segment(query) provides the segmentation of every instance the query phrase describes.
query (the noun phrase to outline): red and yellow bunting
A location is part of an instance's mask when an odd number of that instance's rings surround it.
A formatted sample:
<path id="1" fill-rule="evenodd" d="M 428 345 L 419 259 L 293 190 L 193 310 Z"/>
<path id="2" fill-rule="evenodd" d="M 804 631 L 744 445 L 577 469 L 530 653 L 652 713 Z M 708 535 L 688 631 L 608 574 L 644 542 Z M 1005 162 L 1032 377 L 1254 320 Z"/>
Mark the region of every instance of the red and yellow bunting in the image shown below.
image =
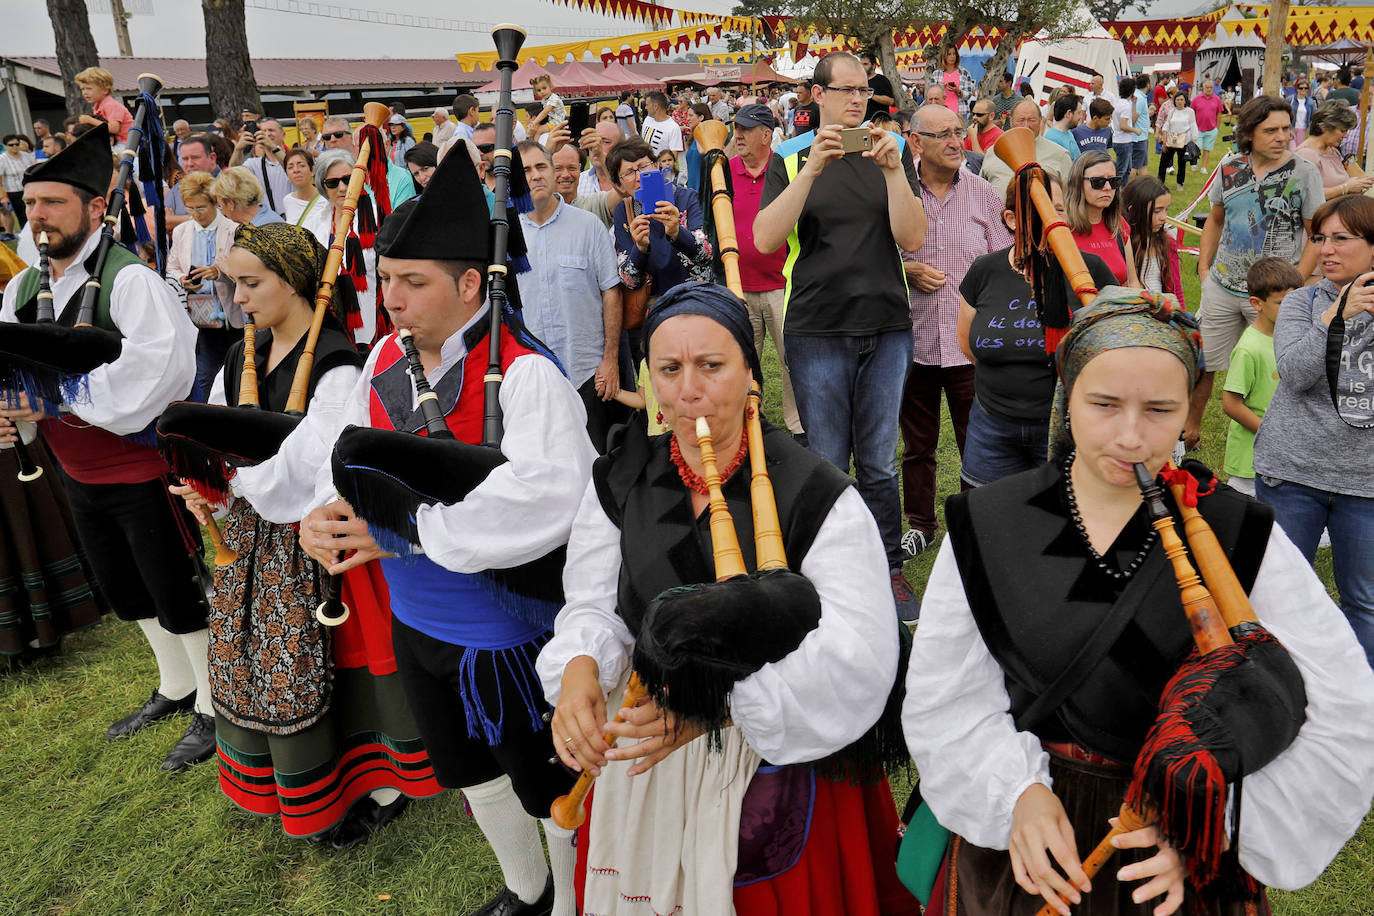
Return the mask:
<path id="1" fill-rule="evenodd" d="M 718 21 L 686 27 L 666 29 L 630 35 L 546 45 L 525 47 L 520 51 L 520 63 L 534 61 L 542 65 L 570 61 L 585 61 L 588 55 L 603 64 L 618 60 L 622 63 L 647 60 L 679 53 L 721 36 L 723 29 Z M 497 52 L 491 51 L 455 55 L 460 69 L 466 71 L 491 70 L 496 63 Z"/>

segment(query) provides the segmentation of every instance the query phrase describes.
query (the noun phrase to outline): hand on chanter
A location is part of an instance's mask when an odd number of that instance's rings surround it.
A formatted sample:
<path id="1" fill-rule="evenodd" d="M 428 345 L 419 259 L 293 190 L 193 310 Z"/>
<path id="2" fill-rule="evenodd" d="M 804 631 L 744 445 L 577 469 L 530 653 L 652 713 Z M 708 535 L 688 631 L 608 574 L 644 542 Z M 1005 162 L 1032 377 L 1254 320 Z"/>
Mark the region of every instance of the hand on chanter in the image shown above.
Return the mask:
<path id="1" fill-rule="evenodd" d="M 24 422 L 37 422 L 43 420 L 46 415 L 42 404 L 31 405 L 27 394 L 21 391 L 15 392 L 0 391 L 0 418 L 5 418 L 13 423 Z"/>
<path id="2" fill-rule="evenodd" d="M 616 719 L 607 726 L 607 733 L 617 738 L 638 739 L 638 743 L 630 746 L 612 748 L 606 755 L 609 760 L 637 760 L 626 773 L 631 777 L 646 772 L 674 751 L 700 736 L 705 731 L 699 726 L 679 719 L 673 712 L 662 709 L 653 699 L 646 698 L 631 709 L 622 709 Z"/>
<path id="3" fill-rule="evenodd" d="M 188 509 L 200 525 L 209 526 L 213 506 L 191 486 L 183 484 L 168 487 L 170 493 L 182 497 Z"/>
<path id="4" fill-rule="evenodd" d="M 601 768 L 607 764 L 606 751 L 610 748 L 603 738 L 606 727 L 606 698 L 600 686 L 598 666 L 592 658 L 584 655 L 572 659 L 565 668 L 561 682 L 560 698 L 551 721 L 551 730 L 554 747 L 561 761 L 572 770 L 599 776 Z"/>
<path id="5" fill-rule="evenodd" d="M 351 506 L 343 500 L 337 500 L 309 513 L 300 523 L 299 541 L 304 551 L 323 565 L 331 575 L 337 575 L 376 559 L 395 556 L 380 547 L 370 535 L 365 521 L 356 516 Z M 351 550 L 353 555 L 344 557 Z"/>
<path id="6" fill-rule="evenodd" d="M 1083 870 L 1078 854 L 1073 830 L 1061 801 L 1047 786 L 1036 782 L 1024 791 L 1014 806 L 1009 848 L 1015 880 L 1021 888 L 1031 894 L 1042 896 L 1056 912 L 1070 916 L 1069 902 L 1076 904 L 1081 902 L 1081 894 L 1091 891 L 1091 883 Z"/>
<path id="7" fill-rule="evenodd" d="M 1152 857 L 1118 869 L 1117 878 L 1121 881 L 1149 880 L 1133 891 L 1132 900 L 1138 904 L 1164 895 L 1164 900 L 1153 910 L 1154 916 L 1168 916 L 1178 911 L 1183 902 L 1186 871 L 1183 859 L 1175 849 L 1163 840 L 1154 824 L 1113 837 L 1113 845 L 1118 849 L 1132 849 L 1158 847 L 1158 852 Z M 1110 823 L 1112 827 L 1118 826 L 1118 818 L 1111 818 Z"/>

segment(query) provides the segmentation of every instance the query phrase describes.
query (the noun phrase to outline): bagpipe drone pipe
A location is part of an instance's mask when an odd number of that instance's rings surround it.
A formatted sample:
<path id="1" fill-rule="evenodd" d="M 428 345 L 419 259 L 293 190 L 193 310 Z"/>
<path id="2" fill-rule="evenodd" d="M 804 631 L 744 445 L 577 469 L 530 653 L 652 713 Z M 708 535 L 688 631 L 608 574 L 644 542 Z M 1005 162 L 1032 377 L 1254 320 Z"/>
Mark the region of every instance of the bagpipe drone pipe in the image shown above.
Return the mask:
<path id="1" fill-rule="evenodd" d="M 508 461 L 500 449 L 503 427 L 499 397 L 502 380 L 501 342 L 503 326 L 519 340 L 539 346 L 522 326 L 516 273 L 529 269 L 517 214 L 532 208 L 522 164 L 511 162 L 514 112 L 511 102 L 511 81 L 525 33 L 519 26 L 505 24 L 493 30 L 502 85 L 495 115 L 496 151 L 491 170 L 495 179 L 495 204 L 492 208 L 487 293 L 489 302 L 488 365 L 484 378 L 482 444 L 466 443 L 452 436 L 437 396 L 429 387 L 415 344 L 407 332 L 397 335 L 415 385 L 422 424 L 415 431 L 347 427 L 337 440 L 332 458 L 335 484 L 340 496 L 363 518 L 380 546 L 404 557 L 420 545 L 415 513 L 423 506 L 458 504 L 494 470 Z M 562 573 L 567 549 L 563 546 L 526 564 L 484 572 L 483 577 L 494 584 L 493 595 L 514 616 L 549 626 L 563 602 Z"/>
<path id="2" fill-rule="evenodd" d="M 48 310 L 29 323 L 0 323 L 0 390 L 26 393 L 32 403 L 43 403 L 55 414 L 58 405 L 76 403 L 84 397 L 88 373 L 118 358 L 124 345 L 120 333 L 93 325 L 102 291 L 102 277 L 124 207 L 129 180 L 139 148 L 161 133 L 161 122 L 156 97 L 163 85 L 158 76 L 145 73 L 138 78 L 139 93 L 125 151 L 121 152 L 119 166 L 113 189 L 108 193 L 106 210 L 91 271 L 76 310 L 66 309 L 61 317 L 51 315 L 52 298 L 47 299 Z M 79 140 L 52 159 L 72 154 Z M 98 127 L 90 133 L 108 136 L 108 128 Z"/>
<path id="3" fill-rule="evenodd" d="M 1227 850 L 1226 815 L 1229 788 L 1268 763 L 1292 742 L 1305 719 L 1306 696 L 1301 675 L 1288 653 L 1257 620 L 1245 592 L 1212 529 L 1196 508 L 1198 496 L 1212 492 L 1198 487 L 1196 474 L 1166 465 L 1162 474 L 1185 521 L 1186 547 L 1159 484 L 1142 464 L 1135 471 L 1149 515 L 1178 582 L 1181 603 L 1193 632 L 1195 647 L 1163 689 L 1157 718 L 1147 734 L 1133 766 L 1133 777 L 1118 822 L 1082 864 L 1090 879 L 1114 854 L 1113 838 L 1152 823 L 1184 859 L 1191 885 L 1201 894 L 1248 900 L 1259 894 L 1259 886 L 1242 871 L 1237 860 L 1238 819 Z M 1061 284 L 1045 279 L 1051 254 L 1081 303 L 1089 306 L 1098 293 L 1075 242 L 1052 204 L 1043 172 L 1035 161 L 1034 137 L 1028 130 L 1015 128 L 999 137 L 994 150 L 1013 170 L 1017 184 L 1016 263 L 1040 289 Z M 1044 316 L 1047 350 L 1053 353 L 1071 318 L 1068 309 Z M 1037 916 L 1050 916 L 1055 910 L 1047 903 Z"/>
<path id="4" fill-rule="evenodd" d="M 307 409 L 314 379 L 340 363 L 362 361 L 354 351 L 329 350 L 317 369 L 316 354 L 325 321 L 332 314 L 341 329 L 349 324 L 348 317 L 357 312 L 357 302 L 350 278 L 339 279 L 347 235 L 367 174 L 368 163 L 382 154 L 380 146 L 364 136 L 343 203 L 336 210 L 334 240 L 321 265 L 311 324 L 305 337 L 284 409 L 280 412 L 262 409 L 258 378 L 256 329 L 251 320 L 245 324 L 242 363 L 236 403 L 231 406 L 186 402 L 171 404 L 157 422 L 158 447 L 174 473 L 211 502 L 224 503 L 229 497 L 231 479 L 238 467 L 254 466 L 274 457 L 300 422 Z M 236 556 L 225 546 L 213 519 L 208 530 L 216 545 L 216 564 L 232 563 Z M 364 123 L 376 129 L 390 114 L 382 103 L 367 103 Z M 344 619 L 322 607 L 321 622 Z M 329 594 L 337 600 L 338 577 L 330 577 Z"/>

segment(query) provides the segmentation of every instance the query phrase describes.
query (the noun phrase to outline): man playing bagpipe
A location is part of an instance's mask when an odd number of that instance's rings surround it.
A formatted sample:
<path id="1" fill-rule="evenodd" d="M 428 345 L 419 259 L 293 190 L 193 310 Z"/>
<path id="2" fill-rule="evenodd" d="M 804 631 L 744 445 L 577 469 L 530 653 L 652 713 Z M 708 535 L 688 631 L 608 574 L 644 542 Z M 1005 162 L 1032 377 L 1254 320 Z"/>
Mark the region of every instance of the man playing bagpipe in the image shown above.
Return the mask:
<path id="1" fill-rule="evenodd" d="M 195 329 L 171 290 L 142 261 L 117 244 L 109 248 L 103 271 L 93 278 L 112 170 L 108 129 L 102 124 L 82 135 L 61 153 L 28 169 L 24 192 L 35 231 L 48 233 L 52 301 L 59 304 L 52 327 L 80 333 L 77 302 L 83 289 L 98 280 L 99 292 L 87 332 L 115 342 L 113 360 L 94 359 L 77 387 L 59 413 L 54 404 L 36 404 L 22 393 L 10 393 L 10 409 L 0 410 L 0 437 L 13 432 L 13 421 L 39 420 L 43 437 L 59 463 L 79 535 L 101 590 L 119 618 L 138 622 L 157 658 L 160 680 L 145 705 L 108 728 L 107 739 L 128 737 L 148 724 L 180 712 L 195 711 L 185 734 L 165 760 L 162 768 L 173 771 L 208 758 L 215 750 L 214 722 L 208 685 L 206 611 L 200 532 L 182 503 L 168 494 L 169 467 L 152 446 L 152 422 L 169 403 L 187 396 L 194 376 Z M 0 321 L 31 324 L 43 318 L 38 302 L 39 272 L 31 267 L 6 288 Z"/>
<path id="2" fill-rule="evenodd" d="M 502 869 L 505 887 L 479 914 L 572 914 L 573 835 L 547 820 L 551 803 L 572 784 L 572 777 L 550 757 L 550 734 L 534 662 L 562 601 L 549 598 L 549 585 L 561 596 L 561 563 L 539 577 L 517 568 L 562 550 L 594 459 L 580 399 L 551 354 L 526 331 L 517 313 L 489 286 L 488 271 L 505 278 L 500 291 L 511 291 L 517 261 L 506 262 L 503 231 L 509 226 L 511 254 L 524 255 L 515 212 L 496 204 L 505 226 L 493 222 L 471 158 L 453 154 L 440 163 L 421 198 L 399 206 L 376 240 L 385 305 L 397 329 L 372 351 L 344 409 L 346 426 L 316 492 L 322 506 L 302 521 L 302 544 L 335 573 L 381 556 L 393 612 L 393 641 L 400 676 L 440 784 L 462 790 Z M 486 415 L 498 406 L 483 399 L 493 375 L 500 376 L 499 415 L 505 419 L 498 449 L 482 446 Z M 488 364 L 493 309 L 499 317 L 499 372 Z M 424 505 L 424 495 L 462 480 L 464 490 Z M 551 861 L 546 864 L 535 822 L 542 817 Z M 396 481 L 416 476 L 430 479 L 405 487 Z M 335 498 L 336 486 L 352 503 Z"/>

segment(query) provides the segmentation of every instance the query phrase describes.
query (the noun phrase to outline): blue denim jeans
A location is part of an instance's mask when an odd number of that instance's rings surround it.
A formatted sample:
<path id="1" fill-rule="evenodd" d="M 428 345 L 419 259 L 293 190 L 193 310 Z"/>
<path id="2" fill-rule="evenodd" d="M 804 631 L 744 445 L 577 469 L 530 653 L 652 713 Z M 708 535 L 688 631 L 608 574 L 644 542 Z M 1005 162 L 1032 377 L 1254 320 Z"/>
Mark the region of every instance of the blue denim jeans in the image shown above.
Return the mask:
<path id="1" fill-rule="evenodd" d="M 798 410 L 809 440 L 810 449 L 848 473 L 852 456 L 858 490 L 876 520 L 891 569 L 900 568 L 905 557 L 901 549 L 901 507 L 895 463 L 898 437 L 898 423 L 904 382 L 913 358 L 913 339 L 909 329 L 875 335 L 840 337 L 785 335 L 784 344 Z"/>
<path id="2" fill-rule="evenodd" d="M 1370 662 L 1374 666 L 1374 499 L 1333 493 L 1258 474 L 1255 479 L 1256 495 L 1259 500 L 1274 507 L 1278 523 L 1308 561 L 1313 561 L 1323 529 L 1329 530 L 1333 556 L 1334 576 L 1341 606 Z"/>
<path id="3" fill-rule="evenodd" d="M 235 341 L 242 339 L 242 331 L 230 328 L 203 328 L 198 330 L 196 349 L 196 364 L 195 387 L 187 399 L 203 403 L 209 400 L 215 380 L 224 366 L 228 350 Z"/>
<path id="4" fill-rule="evenodd" d="M 1047 461 L 1049 417 L 1042 423 L 1032 423 L 1004 418 L 983 408 L 975 397 L 970 413 L 961 473 L 962 481 L 973 487 L 982 486 L 1011 475 L 1039 467 Z"/>
<path id="5" fill-rule="evenodd" d="M 1123 189 L 1132 166 L 1134 142 L 1114 143 L 1112 147 L 1116 160 L 1117 177 L 1121 179 Z M 1117 194 L 1121 193 L 1119 188 Z"/>

